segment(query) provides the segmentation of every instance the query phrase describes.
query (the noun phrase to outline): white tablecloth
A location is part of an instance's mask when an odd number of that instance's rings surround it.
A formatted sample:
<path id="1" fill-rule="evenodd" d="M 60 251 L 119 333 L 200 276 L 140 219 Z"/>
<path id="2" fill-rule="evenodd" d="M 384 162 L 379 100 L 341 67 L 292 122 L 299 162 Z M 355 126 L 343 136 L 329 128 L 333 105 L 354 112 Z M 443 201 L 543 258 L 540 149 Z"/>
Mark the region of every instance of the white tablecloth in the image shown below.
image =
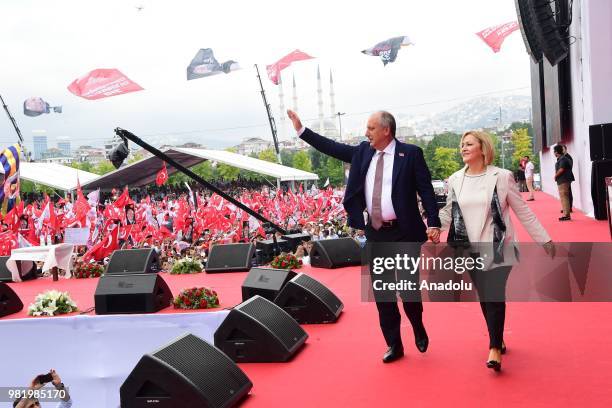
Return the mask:
<path id="1" fill-rule="evenodd" d="M 12 250 L 10 257 L 5 264 L 12 274 L 12 278 L 14 282 L 21 282 L 21 278 L 16 261 L 35 261 L 44 262 L 42 269 L 43 272 L 50 271 L 53 267 L 57 267 L 66 271 L 66 278 L 71 278 L 72 261 L 72 257 L 74 250 L 74 245 L 66 243 L 54 245 L 25 247 Z M 23 265 L 21 270 L 26 270 Z"/>

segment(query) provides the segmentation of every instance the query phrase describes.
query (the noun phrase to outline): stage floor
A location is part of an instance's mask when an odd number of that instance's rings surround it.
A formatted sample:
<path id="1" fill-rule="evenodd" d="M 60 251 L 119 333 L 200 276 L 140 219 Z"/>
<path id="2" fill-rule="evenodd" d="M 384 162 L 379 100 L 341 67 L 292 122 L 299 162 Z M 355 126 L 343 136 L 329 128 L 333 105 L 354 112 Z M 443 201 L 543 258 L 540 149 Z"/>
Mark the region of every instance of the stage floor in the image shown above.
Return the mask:
<path id="1" fill-rule="evenodd" d="M 244 407 L 304 407 L 471 406 L 509 406 L 547 407 L 568 406 L 609 407 L 612 403 L 612 356 L 607 352 L 612 336 L 612 303 L 508 303 L 505 337 L 509 352 L 504 356 L 502 373 L 496 374 L 485 368 L 488 338 L 478 303 L 425 303 L 424 320 L 430 339 L 430 348 L 424 355 L 414 348 L 410 326 L 404 315 L 401 328 L 407 357 L 393 364 L 383 365 L 380 359 L 386 348 L 379 327 L 375 304 L 361 302 L 359 267 L 328 270 L 306 267 L 300 270 L 325 284 L 341 298 L 346 306 L 337 324 L 303 326 L 310 336 L 304 348 L 289 363 L 240 364 L 254 384 L 251 394 L 244 402 Z M 40 342 L 37 350 L 22 347 L 14 340 L 6 351 L 20 356 L 23 363 L 3 371 L 0 386 L 24 385 L 35 375 L 53 367 L 61 373 L 67 386 L 79 382 L 70 370 L 79 357 L 78 353 L 69 361 L 54 358 L 53 351 L 71 344 L 56 344 L 52 329 L 42 331 L 43 323 L 60 319 L 45 318 L 27 319 L 42 329 L 31 333 L 12 330 L 17 322 L 11 320 L 25 317 L 25 312 L 0 320 L 0 338 L 36 338 Z M 575 212 L 573 222 L 560 223 L 558 202 L 540 192 L 530 204 L 555 241 L 610 241 L 607 221 L 595 221 Z M 240 287 L 247 273 L 226 274 L 177 276 L 163 275 L 174 293 L 183 288 L 199 285 L 213 288 L 219 293 L 222 309 L 241 302 Z M 42 289 L 51 288 L 70 291 L 82 310 L 92 306 L 96 280 L 53 281 L 41 280 L 12 285 L 27 306 Z M 107 357 L 106 369 L 87 377 L 89 386 L 99 387 L 122 374 L 114 368 L 119 365 L 105 343 L 91 345 L 91 353 L 102 352 Z M 124 340 L 137 355 L 152 351 L 149 346 L 134 344 L 127 336 Z M 93 407 L 112 407 L 113 395 L 99 405 L 84 404 Z M 518 227 L 520 240 L 529 241 L 522 227 Z M 176 313 L 172 308 L 159 313 Z M 94 330 L 97 316 L 91 319 Z"/>

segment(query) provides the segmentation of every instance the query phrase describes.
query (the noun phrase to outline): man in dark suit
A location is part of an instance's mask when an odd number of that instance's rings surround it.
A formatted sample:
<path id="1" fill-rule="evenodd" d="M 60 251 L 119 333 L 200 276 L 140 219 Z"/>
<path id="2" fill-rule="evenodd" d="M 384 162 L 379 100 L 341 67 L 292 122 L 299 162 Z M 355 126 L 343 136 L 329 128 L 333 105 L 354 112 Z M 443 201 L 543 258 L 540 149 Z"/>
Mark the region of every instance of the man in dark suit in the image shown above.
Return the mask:
<path id="1" fill-rule="evenodd" d="M 351 165 L 343 203 L 348 215 L 349 226 L 365 230 L 368 243 L 400 242 L 413 242 L 410 256 L 418 256 L 421 244 L 429 238 L 438 241 L 441 225 L 438 216 L 438 210 L 429 170 L 425 162 L 422 150 L 416 146 L 399 142 L 395 137 L 396 124 L 392 114 L 383 111 L 372 114 L 367 122 L 366 141 L 356 146 L 339 143 L 317 134 L 303 126 L 297 114 L 288 109 L 288 115 L 299 137 L 321 152 Z M 377 297 L 375 293 L 380 325 L 386 342 L 389 348 L 382 358 L 385 363 L 399 359 L 404 353 L 400 331 L 401 317 L 394 292 L 391 300 Z M 402 297 L 403 308 L 412 325 L 417 349 L 424 353 L 427 349 L 429 341 L 422 319 L 423 309 L 419 291 L 411 302 Z M 427 216 L 427 230 L 420 214 L 417 199 L 418 192 Z M 410 278 L 418 282 L 418 270 Z"/>

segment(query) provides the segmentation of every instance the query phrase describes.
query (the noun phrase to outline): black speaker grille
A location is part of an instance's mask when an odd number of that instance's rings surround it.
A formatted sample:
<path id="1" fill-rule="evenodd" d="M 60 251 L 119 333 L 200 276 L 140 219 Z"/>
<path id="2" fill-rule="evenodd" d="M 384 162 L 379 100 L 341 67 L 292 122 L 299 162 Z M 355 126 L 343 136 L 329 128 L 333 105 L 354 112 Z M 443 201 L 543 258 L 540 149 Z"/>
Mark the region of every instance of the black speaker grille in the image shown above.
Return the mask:
<path id="1" fill-rule="evenodd" d="M 208 397 L 211 407 L 222 407 L 226 401 L 239 391 L 249 380 L 243 372 L 226 356 L 213 346 L 193 335 L 189 334 L 169 345 L 153 353 L 153 356 L 165 362 L 189 379 Z M 206 364 L 200 364 L 205 360 Z"/>
<path id="2" fill-rule="evenodd" d="M 252 244 L 238 243 L 240 244 L 228 244 L 216 245 L 212 247 L 205 270 L 224 269 L 243 269 L 247 270 L 250 268 L 251 260 L 254 250 L 254 245 Z"/>
<path id="3" fill-rule="evenodd" d="M 128 250 L 120 250 L 114 251 L 109 262 L 106 269 L 106 273 L 110 274 L 137 273 L 146 273 L 158 271 L 158 266 L 157 255 L 153 249 L 130 249 Z"/>
<path id="4" fill-rule="evenodd" d="M 257 320 L 270 329 L 280 340 L 287 349 L 291 349 L 306 333 L 297 323 L 295 320 L 279 307 L 271 302 L 261 297 L 254 297 L 235 308 L 241 311 Z"/>
<path id="5" fill-rule="evenodd" d="M 331 291 L 325 286 L 316 280 L 307 275 L 303 274 L 298 274 L 292 281 L 308 290 L 314 294 L 318 297 L 333 310 L 334 310 L 341 306 L 342 304 L 341 300 Z"/>

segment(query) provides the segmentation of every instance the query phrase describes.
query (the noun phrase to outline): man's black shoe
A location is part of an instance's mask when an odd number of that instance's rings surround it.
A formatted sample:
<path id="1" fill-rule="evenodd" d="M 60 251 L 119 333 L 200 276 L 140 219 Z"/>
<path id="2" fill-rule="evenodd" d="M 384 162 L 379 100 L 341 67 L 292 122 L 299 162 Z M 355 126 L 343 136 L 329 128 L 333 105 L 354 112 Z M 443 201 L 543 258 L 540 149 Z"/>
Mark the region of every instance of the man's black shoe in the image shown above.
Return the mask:
<path id="1" fill-rule="evenodd" d="M 395 345 L 390 347 L 384 355 L 383 358 L 383 362 L 385 363 L 389 363 L 399 359 L 400 358 L 404 356 L 404 352 L 402 344 L 398 344 L 400 345 Z"/>
<path id="2" fill-rule="evenodd" d="M 421 353 L 425 353 L 426 352 L 428 348 L 429 340 L 427 333 L 424 327 L 422 327 L 422 329 L 414 331 L 415 340 L 415 344 L 417 348 Z"/>
<path id="3" fill-rule="evenodd" d="M 561 217 L 557 220 L 562 221 L 567 221 L 571 220 L 571 217 L 569 216 L 565 216 Z"/>

